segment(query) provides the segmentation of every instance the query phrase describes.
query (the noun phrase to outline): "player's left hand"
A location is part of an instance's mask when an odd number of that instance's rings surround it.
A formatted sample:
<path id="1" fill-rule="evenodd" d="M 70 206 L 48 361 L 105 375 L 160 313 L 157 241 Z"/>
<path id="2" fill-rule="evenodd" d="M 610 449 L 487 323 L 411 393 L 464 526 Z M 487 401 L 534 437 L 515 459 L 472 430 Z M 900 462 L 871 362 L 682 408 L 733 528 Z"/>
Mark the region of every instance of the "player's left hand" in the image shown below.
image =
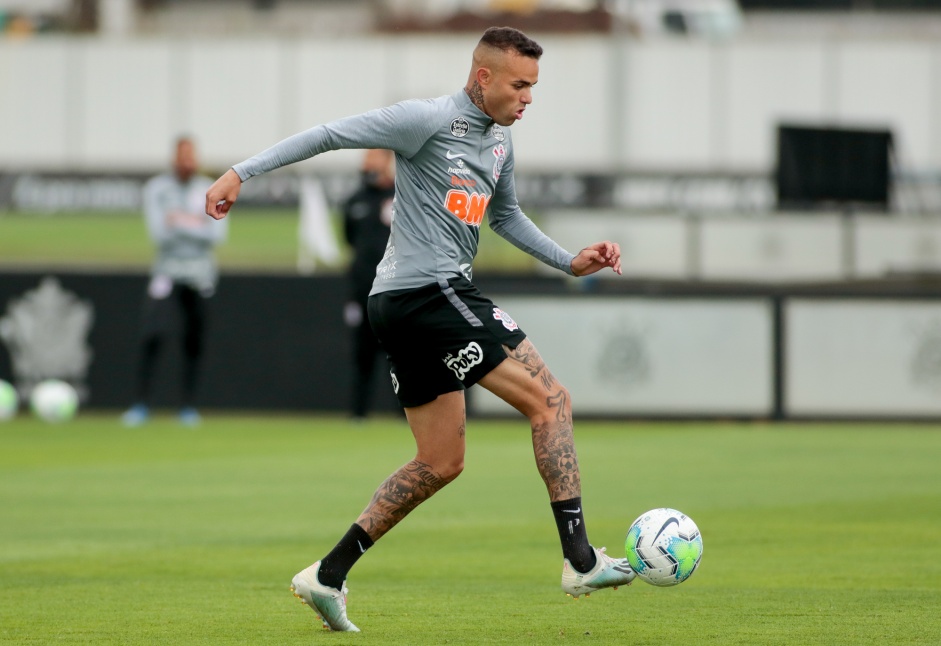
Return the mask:
<path id="1" fill-rule="evenodd" d="M 606 267 L 611 267 L 613 271 L 619 275 L 622 275 L 620 248 L 618 244 L 608 241 L 603 241 L 589 246 L 581 250 L 572 261 L 571 268 L 575 276 L 583 276 L 595 273 Z"/>

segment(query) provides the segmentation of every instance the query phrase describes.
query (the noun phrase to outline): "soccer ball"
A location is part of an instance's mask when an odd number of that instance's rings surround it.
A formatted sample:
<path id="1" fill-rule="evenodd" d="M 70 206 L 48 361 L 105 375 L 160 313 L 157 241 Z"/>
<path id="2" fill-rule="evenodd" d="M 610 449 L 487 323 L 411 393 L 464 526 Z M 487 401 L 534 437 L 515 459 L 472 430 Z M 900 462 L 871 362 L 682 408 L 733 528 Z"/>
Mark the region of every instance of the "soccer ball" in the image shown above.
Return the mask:
<path id="1" fill-rule="evenodd" d="M 638 577 L 653 585 L 663 587 L 677 585 L 690 577 L 699 565 L 703 550 L 703 542 L 699 529 L 691 518 L 673 508 L 658 508 L 646 512 L 636 519 L 628 531 L 625 545 L 626 557 Z"/>
<path id="2" fill-rule="evenodd" d="M 50 379 L 41 382 L 34 388 L 30 397 L 30 405 L 32 410 L 38 417 L 47 422 L 63 422 L 71 419 L 76 413 L 78 406 L 78 397 L 74 388 L 69 384 L 60 380 Z"/>
<path id="3" fill-rule="evenodd" d="M 0 421 L 5 421 L 10 419 L 16 415 L 18 409 L 19 399 L 16 389 L 8 382 L 0 380 Z"/>

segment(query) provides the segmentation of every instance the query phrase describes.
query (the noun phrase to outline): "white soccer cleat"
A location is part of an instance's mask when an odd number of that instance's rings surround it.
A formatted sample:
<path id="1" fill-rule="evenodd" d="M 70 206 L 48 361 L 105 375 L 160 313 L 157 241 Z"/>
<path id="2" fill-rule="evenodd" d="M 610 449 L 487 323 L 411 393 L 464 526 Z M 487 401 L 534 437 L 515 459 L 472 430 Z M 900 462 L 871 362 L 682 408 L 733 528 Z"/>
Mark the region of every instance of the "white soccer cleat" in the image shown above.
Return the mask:
<path id="1" fill-rule="evenodd" d="M 342 591 L 320 583 L 317 576 L 321 562 L 319 561 L 300 572 L 292 579 L 291 591 L 317 614 L 325 629 L 337 631 L 361 632 L 347 617 L 346 610 L 346 595 L 348 591 L 344 582 Z"/>
<path id="2" fill-rule="evenodd" d="M 588 595 L 597 590 L 610 587 L 617 589 L 618 586 L 630 584 L 636 576 L 626 559 L 615 559 L 608 556 L 604 547 L 600 549 L 594 548 L 597 559 L 595 566 L 588 573 L 580 573 L 574 569 L 568 559 L 564 559 L 561 586 L 565 593 L 575 598 L 583 594 Z"/>

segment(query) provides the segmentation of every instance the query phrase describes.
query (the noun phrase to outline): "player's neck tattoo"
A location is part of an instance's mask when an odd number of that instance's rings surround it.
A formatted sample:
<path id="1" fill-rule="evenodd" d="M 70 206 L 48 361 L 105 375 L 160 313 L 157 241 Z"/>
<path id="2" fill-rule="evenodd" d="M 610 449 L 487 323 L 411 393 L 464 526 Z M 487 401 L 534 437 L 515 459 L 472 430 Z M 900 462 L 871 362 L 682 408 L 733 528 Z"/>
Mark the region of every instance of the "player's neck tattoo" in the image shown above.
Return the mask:
<path id="1" fill-rule="evenodd" d="M 465 88 L 465 90 L 473 104 L 486 114 L 487 113 L 484 104 L 484 99 L 482 89 L 478 82 L 475 80 L 469 89 Z"/>

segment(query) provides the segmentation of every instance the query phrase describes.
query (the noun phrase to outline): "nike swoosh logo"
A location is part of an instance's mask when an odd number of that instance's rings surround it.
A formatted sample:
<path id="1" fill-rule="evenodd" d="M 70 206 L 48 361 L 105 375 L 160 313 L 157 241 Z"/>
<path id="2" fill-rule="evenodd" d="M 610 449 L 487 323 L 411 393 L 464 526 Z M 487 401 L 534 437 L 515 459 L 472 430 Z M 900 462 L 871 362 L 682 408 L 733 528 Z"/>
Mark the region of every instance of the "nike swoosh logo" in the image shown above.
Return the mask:
<path id="1" fill-rule="evenodd" d="M 581 509 L 580 507 L 574 510 L 562 510 L 563 512 L 568 513 L 580 513 Z"/>
<path id="2" fill-rule="evenodd" d="M 670 524 L 674 523 L 679 527 L 679 522 L 677 518 L 671 517 L 664 523 L 651 542 L 655 542 L 657 539 Z"/>
<path id="3" fill-rule="evenodd" d="M 360 541 L 357 541 L 358 546 L 361 551 L 361 553 L 365 553 L 366 550 L 363 547 Z"/>
<path id="4" fill-rule="evenodd" d="M 452 153 L 449 149 L 446 153 L 446 159 L 451 160 L 459 158 L 464 156 L 467 154 L 461 153 Z"/>

